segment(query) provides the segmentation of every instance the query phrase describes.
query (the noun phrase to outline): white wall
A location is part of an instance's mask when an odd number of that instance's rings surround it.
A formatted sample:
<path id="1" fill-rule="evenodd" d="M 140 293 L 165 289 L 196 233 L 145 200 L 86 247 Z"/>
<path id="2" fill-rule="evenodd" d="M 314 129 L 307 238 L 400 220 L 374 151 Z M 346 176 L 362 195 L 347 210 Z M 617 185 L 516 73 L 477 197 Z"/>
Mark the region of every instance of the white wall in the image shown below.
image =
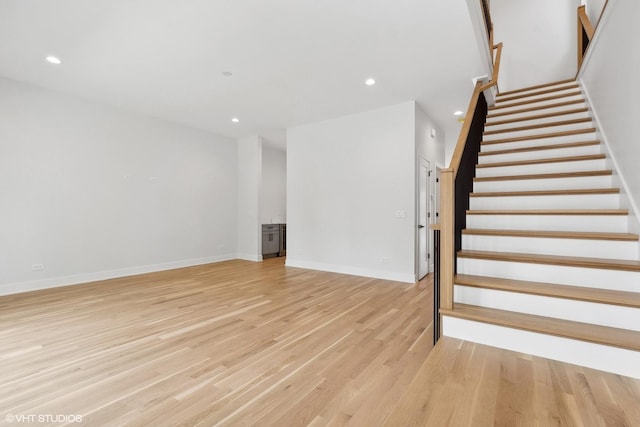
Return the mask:
<path id="1" fill-rule="evenodd" d="M 262 180 L 262 138 L 258 136 L 252 136 L 238 140 L 238 164 L 237 168 L 238 190 L 237 246 L 238 250 L 238 258 L 255 261 L 262 260 L 261 236 L 260 211 L 260 199 Z"/>
<path id="2" fill-rule="evenodd" d="M 286 223 L 286 153 L 285 151 L 267 147 L 263 145 L 262 154 L 262 182 L 260 198 L 260 213 L 261 223 L 265 224 L 272 223 Z"/>
<path id="3" fill-rule="evenodd" d="M 586 5 L 586 11 L 589 18 L 594 27 L 596 26 L 598 22 L 607 0 L 582 0 L 580 3 Z"/>
<path id="4" fill-rule="evenodd" d="M 289 129 L 287 137 L 287 265 L 410 282 L 415 278 L 415 128 L 415 102 L 409 102 L 397 105 Z"/>
<path id="5" fill-rule="evenodd" d="M 637 77 L 640 73 L 640 54 L 630 41 L 640 39 L 640 29 L 634 22 L 640 14 L 640 3 L 636 0 L 619 0 L 609 3 L 604 13 L 596 34 L 588 50 L 579 77 L 599 125 L 600 131 L 621 176 L 623 185 L 630 200 L 629 204 L 638 219 L 640 202 L 640 146 L 639 142 L 640 128 L 638 120 L 640 116 L 640 84 Z M 633 221 L 632 228 L 638 231 L 637 221 Z"/>
<path id="6" fill-rule="evenodd" d="M 496 43 L 503 42 L 504 46 L 499 79 L 499 89 L 503 91 L 575 77 L 577 63 L 576 16 L 580 0 L 492 0 L 491 9 L 494 25 L 494 39 Z"/>
<path id="7" fill-rule="evenodd" d="M 415 129 L 416 146 L 418 150 L 418 156 L 427 159 L 432 163 L 432 167 L 438 166 L 444 169 L 447 165 L 445 162 L 445 136 L 442 130 L 424 111 L 420 106 L 416 104 L 415 113 L 416 118 Z M 435 137 L 431 136 L 431 129 L 435 129 Z"/>
<path id="8" fill-rule="evenodd" d="M 234 141 L 208 133 L 76 99 L 6 79 L 0 79 L 0 272 L 0 293 L 10 293 L 232 258 L 236 250 L 236 149 Z M 32 271 L 32 264 L 44 264 L 44 271 Z"/>

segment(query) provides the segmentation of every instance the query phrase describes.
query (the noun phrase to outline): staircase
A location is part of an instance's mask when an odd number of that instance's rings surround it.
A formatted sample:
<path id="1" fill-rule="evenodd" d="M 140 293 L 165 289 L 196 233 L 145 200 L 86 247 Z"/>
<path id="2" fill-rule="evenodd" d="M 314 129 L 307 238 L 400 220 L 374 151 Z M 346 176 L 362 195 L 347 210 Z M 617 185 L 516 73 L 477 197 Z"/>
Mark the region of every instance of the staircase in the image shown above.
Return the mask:
<path id="1" fill-rule="evenodd" d="M 467 215 L 467 225 L 462 236 L 462 250 L 457 253 L 457 274 L 454 279 L 454 306 L 452 310 L 442 310 L 444 335 L 640 378 L 640 259 L 638 235 L 629 233 L 630 218 L 604 146 L 598 139 L 597 128 L 577 82 L 569 80 L 499 94 L 488 114 Z"/>

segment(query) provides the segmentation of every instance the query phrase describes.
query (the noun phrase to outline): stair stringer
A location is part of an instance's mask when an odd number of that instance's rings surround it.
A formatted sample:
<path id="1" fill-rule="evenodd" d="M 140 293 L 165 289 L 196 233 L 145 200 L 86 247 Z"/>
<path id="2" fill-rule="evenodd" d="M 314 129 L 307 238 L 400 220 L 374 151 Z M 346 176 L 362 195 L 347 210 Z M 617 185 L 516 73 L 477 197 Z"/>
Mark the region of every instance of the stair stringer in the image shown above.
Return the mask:
<path id="1" fill-rule="evenodd" d="M 640 201 L 636 201 L 630 196 L 629 185 L 621 174 L 619 174 L 619 166 L 606 134 L 597 123 L 600 123 L 597 111 L 591 107 L 591 99 L 588 91 L 584 85 L 578 80 L 579 85 L 586 101 L 587 107 L 595 125 L 597 130 L 597 136 L 601 139 L 603 152 L 606 154 L 614 172 L 614 185 L 616 185 L 621 189 L 622 201 L 622 207 L 629 209 L 630 214 L 628 218 L 629 224 L 629 231 L 633 233 L 640 234 Z"/>

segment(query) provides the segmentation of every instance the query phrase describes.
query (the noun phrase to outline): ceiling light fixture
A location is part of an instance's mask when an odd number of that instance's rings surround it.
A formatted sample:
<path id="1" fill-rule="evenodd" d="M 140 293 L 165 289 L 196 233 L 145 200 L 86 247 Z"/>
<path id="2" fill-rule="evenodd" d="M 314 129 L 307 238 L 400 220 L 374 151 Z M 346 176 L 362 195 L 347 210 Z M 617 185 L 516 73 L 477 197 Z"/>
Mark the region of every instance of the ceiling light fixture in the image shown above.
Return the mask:
<path id="1" fill-rule="evenodd" d="M 375 85 L 376 82 L 375 81 L 373 78 L 368 78 L 365 82 L 366 85 L 369 86 Z"/>
<path id="2" fill-rule="evenodd" d="M 58 65 L 62 63 L 62 61 L 58 58 L 54 56 L 48 56 L 47 55 L 46 60 L 50 63 Z"/>
<path id="3" fill-rule="evenodd" d="M 237 123 L 239 122 L 239 119 L 237 117 L 233 117 L 231 120 L 232 122 Z"/>
<path id="4" fill-rule="evenodd" d="M 454 114 L 456 116 L 460 116 L 464 114 L 462 111 L 458 110 L 459 111 L 455 111 Z"/>

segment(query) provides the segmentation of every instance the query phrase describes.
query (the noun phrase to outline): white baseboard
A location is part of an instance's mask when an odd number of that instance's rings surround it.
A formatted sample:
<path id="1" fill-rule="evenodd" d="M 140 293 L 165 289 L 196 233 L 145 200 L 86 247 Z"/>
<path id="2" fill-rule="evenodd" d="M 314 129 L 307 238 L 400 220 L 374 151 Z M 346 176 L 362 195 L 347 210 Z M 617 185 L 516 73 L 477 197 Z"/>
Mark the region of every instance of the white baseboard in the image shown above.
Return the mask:
<path id="1" fill-rule="evenodd" d="M 385 271 L 365 269 L 351 266 L 321 263 L 311 261 L 292 259 L 288 257 L 286 261 L 285 265 L 289 267 L 295 267 L 313 270 L 317 270 L 366 277 L 408 283 L 415 283 L 415 273 L 401 273 Z"/>
<path id="2" fill-rule="evenodd" d="M 176 261 L 164 263 L 130 267 L 112 270 L 96 272 L 84 273 L 74 275 L 54 277 L 39 280 L 23 282 L 0 284 L 0 295 L 7 295 L 59 287 L 79 284 L 115 278 L 140 274 L 162 271 L 192 266 L 237 259 L 234 253 L 214 256 Z"/>
<path id="3" fill-rule="evenodd" d="M 451 317 L 443 316 L 443 335 L 468 341 L 545 358 L 578 365 L 640 379 L 640 352 L 543 334 Z"/>
<path id="4" fill-rule="evenodd" d="M 243 253 L 239 253 L 234 257 L 237 259 L 252 261 L 258 262 L 263 260 L 263 259 L 262 255 L 250 254 Z"/>

